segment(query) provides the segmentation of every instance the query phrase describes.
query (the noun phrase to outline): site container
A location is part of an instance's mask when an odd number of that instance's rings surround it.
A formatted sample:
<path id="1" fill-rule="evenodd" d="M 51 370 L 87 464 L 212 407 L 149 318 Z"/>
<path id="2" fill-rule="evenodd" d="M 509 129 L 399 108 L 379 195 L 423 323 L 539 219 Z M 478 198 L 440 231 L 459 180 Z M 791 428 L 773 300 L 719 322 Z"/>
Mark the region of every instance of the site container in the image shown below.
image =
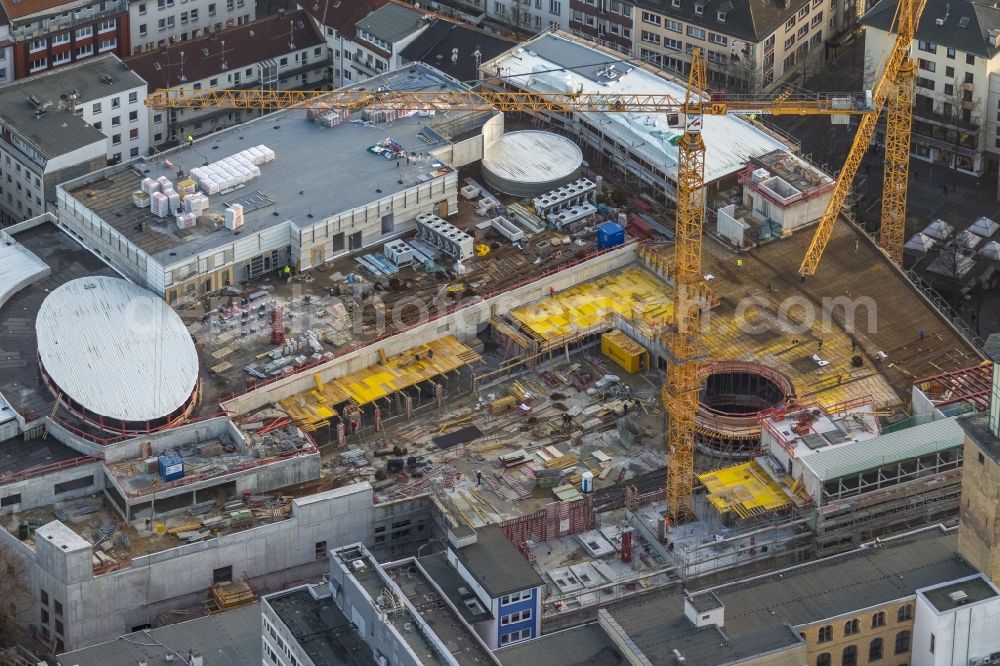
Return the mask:
<path id="1" fill-rule="evenodd" d="M 178 479 L 183 478 L 184 474 L 184 464 L 180 456 L 174 455 L 164 455 L 159 457 L 158 463 L 159 473 L 165 482 L 169 482 Z"/>
<path id="2" fill-rule="evenodd" d="M 609 248 L 624 244 L 624 230 L 622 226 L 615 222 L 609 221 L 599 226 L 597 230 L 597 243 L 600 248 Z"/>
<path id="3" fill-rule="evenodd" d="M 648 352 L 644 347 L 619 331 L 612 331 L 602 335 L 601 342 L 601 350 L 604 355 L 615 362 L 629 373 L 635 373 L 646 367 L 646 361 L 648 357 Z"/>

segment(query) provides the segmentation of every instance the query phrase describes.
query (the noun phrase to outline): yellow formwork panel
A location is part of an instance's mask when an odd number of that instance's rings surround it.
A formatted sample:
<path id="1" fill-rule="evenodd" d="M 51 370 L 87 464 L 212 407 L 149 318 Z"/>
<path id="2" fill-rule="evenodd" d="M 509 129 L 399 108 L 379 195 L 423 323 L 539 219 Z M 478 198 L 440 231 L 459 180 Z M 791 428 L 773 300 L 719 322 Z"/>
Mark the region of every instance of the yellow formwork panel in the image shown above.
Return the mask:
<path id="1" fill-rule="evenodd" d="M 782 489 L 761 467 L 755 460 L 750 462 L 729 467 L 698 475 L 698 478 L 708 491 L 708 500 L 719 513 L 733 511 L 743 518 L 783 508 L 791 504 L 791 500 Z"/>
<path id="2" fill-rule="evenodd" d="M 574 287 L 526 306 L 514 310 L 511 314 L 539 337 L 546 340 L 553 340 L 598 326 L 615 314 L 656 326 L 666 322 L 672 312 L 672 290 L 652 274 L 638 267 L 629 267 L 622 270 Z"/>
<path id="3" fill-rule="evenodd" d="M 317 374 L 314 387 L 278 402 L 280 406 L 297 422 L 306 425 L 319 423 L 336 415 L 335 407 L 346 402 L 365 405 L 387 397 L 397 391 L 410 387 L 461 367 L 479 359 L 478 355 L 453 336 L 445 336 L 428 344 L 413 348 L 387 359 L 385 364 L 377 364 L 363 370 L 335 379 L 324 381 Z"/>

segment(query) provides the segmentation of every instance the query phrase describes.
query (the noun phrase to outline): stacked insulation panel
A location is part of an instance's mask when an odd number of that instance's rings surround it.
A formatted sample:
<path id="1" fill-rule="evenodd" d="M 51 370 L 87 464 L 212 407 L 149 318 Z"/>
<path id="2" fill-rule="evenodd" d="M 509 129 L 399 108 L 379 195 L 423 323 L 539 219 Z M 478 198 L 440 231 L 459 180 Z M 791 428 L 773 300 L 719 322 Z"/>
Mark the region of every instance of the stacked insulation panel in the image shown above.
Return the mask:
<path id="1" fill-rule="evenodd" d="M 196 192 L 197 188 L 197 184 L 194 180 L 189 178 L 178 182 L 176 188 L 182 199 L 187 196 Z"/>
<path id="2" fill-rule="evenodd" d="M 140 187 L 141 191 L 149 195 L 155 192 L 160 192 L 160 187 L 159 183 L 155 180 L 147 177 L 142 180 Z"/>
<path id="3" fill-rule="evenodd" d="M 328 106 L 321 106 L 307 109 L 307 118 L 316 124 L 327 127 L 332 127 L 340 124 L 349 119 L 350 113 L 347 109 L 339 109 Z"/>
<path id="4" fill-rule="evenodd" d="M 184 197 L 182 204 L 182 211 L 188 213 L 192 213 L 196 216 L 201 215 L 209 206 L 209 201 L 207 196 L 201 192 L 195 192 Z"/>
<path id="5" fill-rule="evenodd" d="M 179 194 L 174 189 L 167 189 L 162 192 L 167 196 L 169 204 L 169 209 L 171 213 L 178 211 L 181 206 L 181 199 Z"/>
<path id="6" fill-rule="evenodd" d="M 133 193 L 133 201 L 136 207 L 141 208 L 150 208 L 150 194 L 142 190 L 138 190 Z"/>
<path id="7" fill-rule="evenodd" d="M 194 227 L 196 223 L 196 214 L 189 212 L 179 212 L 176 217 L 176 221 L 178 229 L 185 229 Z"/>
<path id="8" fill-rule="evenodd" d="M 252 179 L 260 176 L 260 170 L 259 165 L 273 160 L 275 156 L 274 151 L 262 145 L 247 149 L 204 167 L 197 167 L 191 170 L 190 174 L 192 178 L 196 180 L 200 188 L 210 195 L 229 190 L 244 184 Z"/>
<path id="9" fill-rule="evenodd" d="M 153 215 L 160 218 L 166 218 L 170 212 L 168 196 L 161 192 L 154 192 L 151 196 L 150 209 Z"/>
<path id="10" fill-rule="evenodd" d="M 225 227 L 231 230 L 236 230 L 243 226 L 244 218 L 243 207 L 239 204 L 233 204 L 225 210 Z"/>

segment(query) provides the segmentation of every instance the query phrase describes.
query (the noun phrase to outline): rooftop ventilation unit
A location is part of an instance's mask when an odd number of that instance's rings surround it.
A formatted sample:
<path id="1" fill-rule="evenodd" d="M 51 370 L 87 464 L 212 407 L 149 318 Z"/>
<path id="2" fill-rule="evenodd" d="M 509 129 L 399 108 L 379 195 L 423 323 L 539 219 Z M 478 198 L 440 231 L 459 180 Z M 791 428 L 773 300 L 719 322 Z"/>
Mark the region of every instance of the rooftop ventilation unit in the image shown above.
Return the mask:
<path id="1" fill-rule="evenodd" d="M 958 591 L 951 592 L 948 596 L 951 601 L 957 605 L 965 603 L 968 599 L 968 595 L 962 590 L 956 590 Z"/>

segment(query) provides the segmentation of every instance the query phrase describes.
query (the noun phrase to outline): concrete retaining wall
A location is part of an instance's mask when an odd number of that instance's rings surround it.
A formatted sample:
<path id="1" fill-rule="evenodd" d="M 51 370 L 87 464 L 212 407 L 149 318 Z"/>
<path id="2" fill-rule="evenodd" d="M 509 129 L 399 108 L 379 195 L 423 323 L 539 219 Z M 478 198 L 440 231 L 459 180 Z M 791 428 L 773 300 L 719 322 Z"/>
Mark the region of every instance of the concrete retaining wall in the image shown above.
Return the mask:
<path id="1" fill-rule="evenodd" d="M 54 502 L 74 499 L 98 493 L 103 489 L 105 478 L 102 463 L 95 461 L 48 473 L 43 476 L 25 479 L 0 486 L 0 499 L 7 500 L 15 495 L 20 495 L 20 501 L 0 508 L 0 515 L 13 513 L 53 504 Z M 84 487 L 57 494 L 55 490 L 56 485 L 90 476 L 93 477 L 93 482 Z"/>
<path id="2" fill-rule="evenodd" d="M 554 274 L 485 300 L 470 304 L 459 310 L 339 357 L 306 372 L 293 375 L 222 403 L 229 414 L 245 414 L 314 387 L 314 375 L 319 373 L 326 382 L 371 366 L 379 362 L 379 349 L 391 356 L 450 334 L 462 339 L 474 337 L 482 326 L 486 324 L 494 313 L 506 313 L 516 308 L 547 296 L 551 288 L 560 291 L 633 263 L 637 260 L 637 244 L 629 244 Z"/>

